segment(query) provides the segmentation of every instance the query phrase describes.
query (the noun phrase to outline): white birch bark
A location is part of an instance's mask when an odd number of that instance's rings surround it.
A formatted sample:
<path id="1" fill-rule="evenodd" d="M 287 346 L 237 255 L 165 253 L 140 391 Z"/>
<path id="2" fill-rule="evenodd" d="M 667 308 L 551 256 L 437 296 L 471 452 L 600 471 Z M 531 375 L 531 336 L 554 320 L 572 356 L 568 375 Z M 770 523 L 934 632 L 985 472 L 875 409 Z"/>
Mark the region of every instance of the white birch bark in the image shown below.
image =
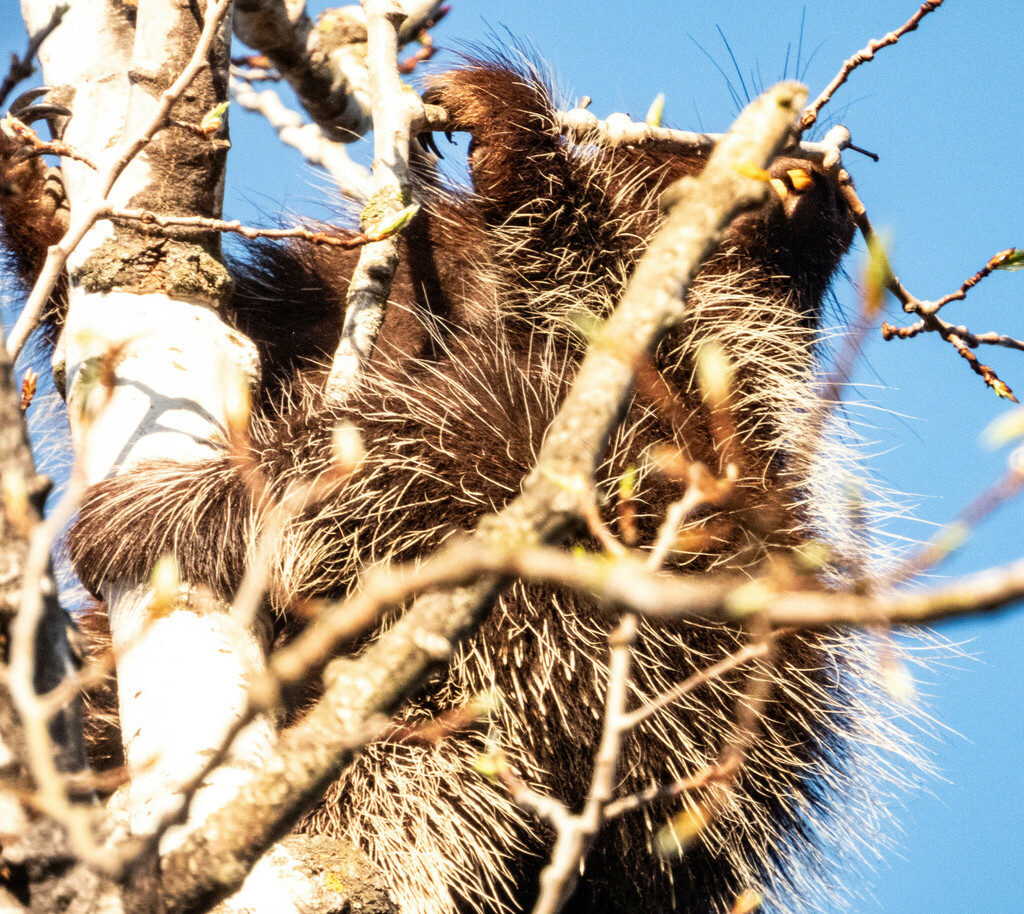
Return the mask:
<path id="1" fill-rule="evenodd" d="M 122 231 L 103 221 L 90 230 L 69 260 L 70 307 L 61 351 L 76 459 L 88 483 L 131 471 L 141 461 L 156 457 L 187 462 L 208 458 L 225 444 L 230 400 L 239 384 L 253 384 L 259 369 L 255 347 L 222 320 L 217 309 L 222 288 L 216 282 L 175 284 L 172 270 L 165 285 L 146 292 L 115 272 Z M 264 651 L 257 634 L 234 627 L 226 604 L 202 598 L 183 581 L 182 598 L 154 615 L 153 589 L 147 581 L 114 581 L 104 588 L 115 648 L 123 738 L 132 780 L 127 792 L 127 820 L 133 834 L 150 834 L 179 801 L 180 788 L 199 772 L 245 708 L 249 677 L 264 667 Z M 72 115 L 63 138 L 97 164 L 97 172 L 78 162 L 64 161 L 63 173 L 73 221 L 103 193 L 97 177 L 144 128 L 163 89 L 176 78 L 191 55 L 196 36 L 186 33 L 188 7 L 161 0 L 141 0 L 134 29 L 123 5 L 101 0 L 74 0 L 63 23 L 44 45 L 40 56 L 47 85 L 73 88 Z M 274 729 L 270 720 L 258 719 L 237 737 L 227 761 L 213 772 L 193 799 L 189 824 L 165 834 L 161 850 L 177 845 L 191 826 L 226 801 L 271 745 Z M 174 139 L 166 129 L 134 158 L 114 184 L 107 199 L 117 207 L 165 197 L 172 206 L 176 188 L 166 188 L 167 165 L 159 160 Z M 30 31 L 49 18 L 52 6 L 44 0 L 26 0 L 23 12 Z M 257 894 L 264 911 L 289 910 L 264 879 Z M 219 216 L 223 176 L 222 166 L 212 173 L 214 209 L 201 215 Z M 215 53 L 225 54 L 229 22 L 224 22 Z M 185 97 L 210 92 L 194 83 Z M 233 904 L 255 910 L 252 897 Z M 210 257 L 209 271 L 217 273 L 216 257 Z M 96 380 L 101 365 L 109 380 Z M 187 119 L 176 106 L 174 117 Z"/>

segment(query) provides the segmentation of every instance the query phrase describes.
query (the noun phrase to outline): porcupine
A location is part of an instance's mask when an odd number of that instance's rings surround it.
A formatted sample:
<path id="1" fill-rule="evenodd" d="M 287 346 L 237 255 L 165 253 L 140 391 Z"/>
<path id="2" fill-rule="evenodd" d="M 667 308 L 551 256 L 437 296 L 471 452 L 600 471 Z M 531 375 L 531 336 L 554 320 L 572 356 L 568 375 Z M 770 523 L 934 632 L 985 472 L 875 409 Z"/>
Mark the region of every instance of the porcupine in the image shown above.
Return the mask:
<path id="1" fill-rule="evenodd" d="M 279 493 L 293 480 L 314 478 L 333 465 L 332 431 L 341 421 L 358 427 L 368 452 L 356 475 L 289 525 L 274 564 L 271 600 L 283 614 L 297 597 L 345 595 L 363 567 L 423 556 L 515 495 L 586 348 L 580 317 L 607 315 L 659 221 L 658 197 L 671 180 L 701 171 L 702 158 L 572 143 L 560 137 L 546 82 L 531 68 L 492 58 L 434 78 L 426 97 L 447 109 L 454 129 L 469 131 L 472 193 L 448 188 L 424 174 L 416 194 L 424 208 L 402 235 L 402 258 L 369 376 L 355 398 L 341 405 L 326 399 L 318 382 L 324 359 L 334 350 L 355 254 L 322 248 L 260 244 L 235 271 L 234 321 L 259 346 L 264 380 L 250 430 L 252 459 Z M 667 564 L 696 573 L 713 568 L 750 569 L 817 536 L 822 513 L 809 478 L 817 444 L 813 376 L 823 297 L 853 234 L 852 218 L 830 175 L 804 160 L 780 159 L 769 169 L 783 191 L 736 222 L 688 295 L 688 316 L 659 351 L 606 455 L 599 486 L 609 496 L 626 473 L 633 475 L 638 547 L 648 549 L 667 506 L 686 486 L 658 467 L 673 454 L 723 473 L 725 460 L 695 378 L 695 351 L 717 341 L 733 364 L 732 410 L 740 472 L 736 497 L 690 524 L 694 547 L 679 546 Z M 303 827 L 344 837 L 363 847 L 384 870 L 403 912 L 518 909 L 530 901 L 551 835 L 473 769 L 480 753 L 499 747 L 525 781 L 577 808 L 583 799 L 599 734 L 609 623 L 596 609 L 574 596 L 519 583 L 506 593 L 453 665 L 404 715 L 410 720 L 464 704 L 482 692 L 494 697 L 487 731 L 453 734 L 434 746 L 371 744 Z M 845 636 L 815 634 L 784 639 L 773 662 L 770 696 L 738 781 L 718 815 L 680 861 L 652 855 L 652 834 L 679 803 L 654 804 L 606 826 L 568 910 L 693 912 L 724 909 L 748 885 L 806 907 L 828 869 L 829 817 L 857 800 L 851 760 L 872 735 L 869 712 L 860 713 L 862 669 Z M 184 577 L 229 598 L 237 586 L 260 529 L 260 511 L 234 463 L 226 458 L 196 465 L 152 464 L 92 487 L 68 542 L 80 578 L 95 593 L 106 579 L 146 579 L 160 555 L 173 553 Z M 713 762 L 728 738 L 747 679 L 767 672 L 753 665 L 689 695 L 651 718 L 624 747 L 621 792 L 672 782 Z M 736 648 L 742 636 L 712 626 L 643 627 L 636 651 L 635 706 Z"/>

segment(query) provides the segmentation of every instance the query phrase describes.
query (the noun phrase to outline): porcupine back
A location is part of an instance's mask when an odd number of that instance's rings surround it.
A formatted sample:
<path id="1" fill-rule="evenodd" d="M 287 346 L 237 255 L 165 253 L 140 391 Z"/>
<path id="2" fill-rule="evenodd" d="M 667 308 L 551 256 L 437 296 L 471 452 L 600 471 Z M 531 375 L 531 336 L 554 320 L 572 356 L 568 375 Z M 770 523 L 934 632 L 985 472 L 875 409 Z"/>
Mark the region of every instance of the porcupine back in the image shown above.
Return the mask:
<path id="1" fill-rule="evenodd" d="M 584 353 L 580 315 L 607 315 L 659 220 L 657 196 L 670 180 L 701 169 L 702 160 L 567 142 L 555 130 L 549 90 L 535 72 L 501 61 L 477 61 L 434 80 L 427 98 L 446 107 L 456 128 L 471 131 L 472 194 L 423 183 L 424 210 L 402 236 L 403 257 L 373 365 L 361 390 L 344 405 L 323 398 L 315 368 L 334 349 L 354 254 L 318 248 L 261 246 L 237 277 L 236 322 L 259 344 L 264 363 L 264 388 L 251 430 L 252 457 L 276 494 L 333 468 L 332 431 L 340 421 L 359 428 L 368 454 L 356 473 L 288 526 L 275 559 L 272 600 L 282 610 L 296 597 L 344 595 L 367 566 L 417 558 L 515 496 Z M 637 394 L 609 449 L 598 482 L 609 496 L 625 472 L 635 471 L 639 548 L 649 547 L 667 506 L 686 486 L 658 468 L 675 454 L 723 471 L 710 416 L 696 387 L 694 360 L 698 346 L 716 340 L 734 366 L 733 412 L 741 476 L 737 499 L 689 524 L 691 548 L 680 547 L 667 564 L 690 571 L 757 568 L 769 553 L 806 542 L 830 508 L 813 503 L 806 475 L 818 449 L 813 378 L 822 295 L 852 235 L 852 221 L 829 177 L 803 161 L 781 160 L 770 168 L 789 193 L 738 219 L 688 296 L 688 316 L 642 373 Z M 388 875 L 403 912 L 489 910 L 529 905 L 550 835 L 472 768 L 481 751 L 501 748 L 524 780 L 578 808 L 583 799 L 598 742 L 607 658 L 608 620 L 579 598 L 517 583 L 501 599 L 481 631 L 463 647 L 451 671 L 405 713 L 411 721 L 489 693 L 495 706 L 487 732 L 458 733 L 433 746 L 372 744 L 303 827 L 346 837 L 363 847 Z M 652 855 L 652 835 L 680 801 L 652 805 L 612 823 L 602 833 L 570 910 L 692 912 L 727 909 L 733 895 L 752 884 L 805 909 L 817 891 L 834 904 L 827 875 L 834 815 L 846 816 L 862 797 L 860 753 L 886 738 L 864 689 L 871 658 L 847 635 L 804 635 L 783 640 L 770 670 L 753 665 L 693 692 L 650 718 L 624 746 L 620 793 L 673 782 L 714 762 L 733 730 L 736 704 L 751 676 L 771 676 L 772 686 L 759 732 L 724 809 L 680 862 Z M 94 593 L 109 577 L 145 579 L 161 554 L 174 553 L 186 580 L 205 583 L 229 598 L 255 549 L 262 513 L 232 460 L 194 464 L 154 463 L 92 487 L 69 543 L 77 569 Z M 704 625 L 644 626 L 637 644 L 632 704 L 639 705 L 739 646 L 740 634 Z M 791 170 L 801 168 L 811 184 L 794 187 Z"/>

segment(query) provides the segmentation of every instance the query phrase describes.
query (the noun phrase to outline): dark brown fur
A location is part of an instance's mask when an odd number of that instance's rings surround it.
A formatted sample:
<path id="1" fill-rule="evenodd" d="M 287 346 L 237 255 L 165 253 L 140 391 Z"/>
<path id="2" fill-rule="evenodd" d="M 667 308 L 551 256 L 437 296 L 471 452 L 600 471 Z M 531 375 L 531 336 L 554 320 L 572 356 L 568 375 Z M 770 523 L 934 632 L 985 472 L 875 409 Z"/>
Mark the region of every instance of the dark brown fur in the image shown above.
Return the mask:
<path id="1" fill-rule="evenodd" d="M 473 193 L 444 191 L 425 180 L 420 193 L 425 208 L 402 236 L 402 259 L 370 377 L 354 400 L 342 406 L 322 398 L 315 371 L 336 345 L 355 253 L 308 247 L 259 246 L 236 278 L 235 321 L 260 346 L 265 382 L 252 428 L 252 458 L 275 493 L 332 467 L 331 431 L 339 421 L 356 425 L 368 454 L 359 471 L 289 528 L 275 572 L 272 601 L 283 610 L 297 597 L 344 595 L 367 564 L 416 558 L 515 496 L 584 351 L 573 313 L 607 314 L 658 222 L 657 195 L 671 180 L 701 169 L 701 159 L 572 146 L 551 129 L 551 103 L 541 79 L 501 62 L 478 62 L 434 79 L 428 100 L 445 106 L 457 128 L 470 131 Z M 788 428 L 800 410 L 780 416 L 778 403 L 797 388 L 814 409 L 807 385 L 823 294 L 852 236 L 852 220 L 829 176 L 803 162 L 780 159 L 770 170 L 783 181 L 798 166 L 811 173 L 811 186 L 737 220 L 691 296 L 692 317 L 662 347 L 609 452 L 599 485 L 610 495 L 627 468 L 637 467 L 639 547 L 649 547 L 668 504 L 683 494 L 684 484 L 658 472 L 649 456 L 656 447 L 721 470 L 722 457 L 694 376 L 694 350 L 701 339 L 722 339 L 736 362 L 736 409 L 742 477 L 738 496 L 699 524 L 704 546 L 670 561 L 695 573 L 719 565 L 745 569 L 809 537 L 814 520 L 804 504 L 807 462 Z M 679 807 L 668 802 L 612 824 L 602 835 L 570 911 L 703 912 L 728 908 L 731 897 L 755 881 L 777 896 L 818 878 L 816 827 L 843 803 L 834 781 L 854 743 L 849 693 L 859 673 L 835 637 L 791 637 L 780 649 L 764 721 L 728 810 L 680 863 L 652 857 L 650 831 Z M 528 905 L 550 837 L 470 769 L 485 736 L 470 732 L 426 748 L 371 746 L 309 821 L 308 828 L 355 837 L 404 890 L 406 906 L 422 911 Z M 582 802 L 599 734 L 607 622 L 578 598 L 517 585 L 502 600 L 445 680 L 406 713 L 411 720 L 456 706 L 480 691 L 499 695 L 491 737 L 525 778 L 576 807 Z M 85 586 L 98 594 L 108 579 L 146 579 L 162 554 L 173 553 L 185 578 L 231 598 L 251 554 L 263 511 L 228 456 L 197 465 L 151 464 L 92 486 L 70 538 L 70 552 Z M 622 792 L 673 781 L 714 760 L 730 734 L 737 695 L 754 666 L 654 717 L 624 749 Z M 645 628 L 638 650 L 637 701 L 733 650 L 741 636 L 714 628 L 685 626 L 664 631 Z M 422 876 L 406 877 L 401 845 L 427 859 Z M 403 806 L 371 810 L 391 793 L 402 794 Z M 784 329 L 760 340 L 758 330 L 781 321 Z"/>
<path id="2" fill-rule="evenodd" d="M 19 141 L 0 130 L 0 247 L 7 255 L 7 260 L 17 276 L 27 286 L 31 286 L 42 267 L 48 246 L 58 243 L 67 229 L 68 213 L 62 187 L 56 170 L 48 167 L 42 156 L 33 154 Z M 66 280 L 62 278 L 51 297 L 48 309 L 48 328 L 59 324 L 66 299 Z"/>

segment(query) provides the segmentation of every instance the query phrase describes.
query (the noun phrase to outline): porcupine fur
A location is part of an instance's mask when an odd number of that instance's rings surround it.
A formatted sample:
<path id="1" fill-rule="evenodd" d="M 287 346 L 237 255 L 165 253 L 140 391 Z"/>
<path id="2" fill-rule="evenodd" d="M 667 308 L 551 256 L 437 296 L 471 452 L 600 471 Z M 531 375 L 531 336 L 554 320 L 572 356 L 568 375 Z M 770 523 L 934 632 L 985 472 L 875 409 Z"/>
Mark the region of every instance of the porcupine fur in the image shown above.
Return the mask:
<path id="1" fill-rule="evenodd" d="M 602 317 L 613 307 L 658 221 L 658 194 L 674 178 L 700 171 L 702 160 L 565 142 L 553 127 L 553 105 L 543 79 L 520 63 L 480 60 L 435 79 L 428 95 L 471 135 L 472 194 L 424 178 L 418 194 L 425 208 L 402 236 L 402 259 L 373 365 L 362 389 L 344 405 L 324 399 L 317 366 L 333 351 L 355 254 L 332 249 L 260 245 L 236 276 L 235 321 L 259 345 L 265 381 L 250 429 L 252 458 L 276 494 L 333 468 L 332 431 L 339 422 L 359 428 L 368 454 L 356 473 L 288 526 L 274 561 L 271 602 L 285 614 L 296 597 L 345 595 L 366 566 L 417 558 L 515 496 L 583 355 L 580 314 Z M 599 735 L 609 622 L 577 597 L 519 584 L 503 595 L 480 632 L 464 646 L 451 671 L 404 713 L 409 720 L 462 705 L 481 692 L 495 697 L 487 732 L 457 733 L 432 746 L 371 744 L 303 827 L 345 837 L 363 847 L 387 874 L 405 914 L 521 908 L 532 899 L 550 835 L 472 768 L 481 751 L 500 747 L 524 780 L 577 808 L 583 800 Z M 787 550 L 819 535 L 825 514 L 808 479 L 819 445 L 813 378 L 822 296 L 852 236 L 852 220 L 830 178 L 806 162 L 782 159 L 770 169 L 791 191 L 737 221 L 689 294 L 687 320 L 662 346 L 606 456 L 599 483 L 609 496 L 628 468 L 635 468 L 640 547 L 649 546 L 666 507 L 685 487 L 657 468 L 667 452 L 723 469 L 693 370 L 696 348 L 718 341 L 734 365 L 733 413 L 740 445 L 740 497 L 689 525 L 705 542 L 672 555 L 669 565 L 698 573 L 711 568 L 757 569 L 770 552 Z M 783 641 L 770 671 L 754 665 L 698 690 L 650 719 L 623 748 L 621 794 L 681 778 L 714 761 L 728 736 L 749 676 L 771 675 L 772 687 L 759 734 L 722 812 L 680 862 L 651 853 L 652 835 L 680 802 L 657 804 L 607 825 L 569 911 L 717 911 L 751 884 L 798 911 L 835 898 L 828 875 L 835 844 L 832 820 L 860 804 L 859 754 L 887 738 L 863 684 L 875 677 L 849 635 L 794 636 Z M 109 578 L 146 580 L 159 556 L 174 554 L 184 577 L 230 597 L 254 551 L 266 503 L 256 505 L 235 463 L 226 458 L 196 464 L 152 463 L 91 488 L 69 542 L 82 582 L 96 593 Z M 636 648 L 635 706 L 738 647 L 741 635 L 711 626 L 644 627 Z M 813 180 L 801 193 L 786 174 L 802 168 Z"/>

